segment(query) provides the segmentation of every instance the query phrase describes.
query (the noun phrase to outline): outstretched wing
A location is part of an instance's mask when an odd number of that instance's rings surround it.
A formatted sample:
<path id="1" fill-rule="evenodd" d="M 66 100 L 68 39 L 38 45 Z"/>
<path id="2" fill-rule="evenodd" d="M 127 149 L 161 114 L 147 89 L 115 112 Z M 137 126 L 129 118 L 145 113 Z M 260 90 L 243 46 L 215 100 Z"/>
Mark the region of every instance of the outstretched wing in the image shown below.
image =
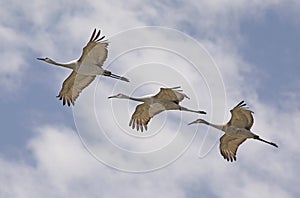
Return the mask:
<path id="1" fill-rule="evenodd" d="M 172 101 L 178 104 L 180 102 L 185 98 L 189 98 L 185 93 L 184 95 L 183 90 L 179 90 L 180 86 L 176 87 L 170 88 L 160 88 L 160 92 L 155 95 L 154 97 L 158 99 L 163 100 Z"/>
<path id="2" fill-rule="evenodd" d="M 99 38 L 101 31 L 100 29 L 98 32 L 97 32 L 95 28 L 90 39 L 86 46 L 83 49 L 82 55 L 81 56 L 78 61 L 80 63 L 83 65 L 97 65 L 100 67 L 102 66 L 107 57 L 108 52 L 107 48 L 108 44 L 108 42 L 103 40 L 105 36 L 103 36 Z"/>
<path id="3" fill-rule="evenodd" d="M 151 118 L 155 115 L 165 110 L 164 106 L 159 103 L 154 103 L 150 105 L 148 103 L 144 103 L 137 106 L 134 113 L 133 114 L 129 123 L 129 126 L 132 126 L 132 129 L 134 129 L 136 125 L 137 130 L 138 132 L 140 128 L 142 133 L 144 128 L 146 131 L 147 129 L 147 125 Z"/>
<path id="4" fill-rule="evenodd" d="M 227 161 L 231 161 L 231 162 L 236 160 L 236 153 L 239 145 L 243 143 L 247 138 L 245 137 L 230 136 L 225 134 L 220 138 L 220 150 L 221 154 Z"/>
<path id="5" fill-rule="evenodd" d="M 59 93 L 57 97 L 61 100 L 63 101 L 63 105 L 65 105 L 67 103 L 69 107 L 72 103 L 74 106 L 75 101 L 83 89 L 89 85 L 95 78 L 97 76 L 93 75 L 88 75 L 78 74 L 77 72 L 73 71 L 63 83 L 62 88 Z"/>
<path id="6" fill-rule="evenodd" d="M 241 128 L 245 128 L 249 130 L 250 130 L 252 126 L 254 121 L 253 119 L 253 115 L 251 114 L 254 112 L 245 108 L 246 104 L 245 105 L 244 101 L 242 101 L 230 111 L 231 113 L 231 118 L 227 125 L 230 125 L 235 126 Z"/>

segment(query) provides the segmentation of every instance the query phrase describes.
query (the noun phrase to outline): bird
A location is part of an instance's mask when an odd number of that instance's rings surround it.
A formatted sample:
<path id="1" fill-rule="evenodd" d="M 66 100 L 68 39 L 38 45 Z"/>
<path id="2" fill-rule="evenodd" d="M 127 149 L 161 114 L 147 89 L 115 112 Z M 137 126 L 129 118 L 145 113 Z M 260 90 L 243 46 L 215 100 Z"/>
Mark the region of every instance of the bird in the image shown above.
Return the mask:
<path id="1" fill-rule="evenodd" d="M 234 108 L 230 110 L 231 114 L 231 118 L 227 124 L 219 125 L 213 124 L 207 121 L 202 119 L 198 119 L 188 124 L 189 125 L 197 123 L 202 123 L 220 130 L 226 133 L 220 138 L 220 144 L 219 148 L 221 154 L 226 160 L 231 162 L 236 161 L 236 153 L 239 146 L 248 138 L 252 138 L 271 145 L 278 148 L 278 145 L 272 142 L 270 142 L 260 138 L 258 135 L 250 131 L 251 128 L 254 122 L 253 115 L 253 111 L 249 110 L 244 101 L 239 102 Z"/>
<path id="2" fill-rule="evenodd" d="M 57 94 L 58 99 L 63 101 L 63 105 L 67 104 L 68 106 L 73 105 L 81 92 L 85 88 L 95 79 L 96 75 L 101 75 L 106 76 L 120 80 L 128 82 L 130 81 L 126 78 L 114 74 L 110 71 L 102 69 L 102 66 L 107 57 L 108 51 L 108 44 L 107 40 L 103 40 L 105 36 L 100 37 L 101 31 L 100 29 L 97 33 L 97 29 L 95 28 L 92 34 L 90 39 L 86 45 L 83 49 L 81 56 L 77 59 L 66 63 L 59 63 L 47 57 L 45 58 L 37 58 L 37 59 L 45 62 L 51 64 L 71 69 L 73 70 L 70 75 L 66 78 L 58 95 Z"/>
<path id="3" fill-rule="evenodd" d="M 134 100 L 134 101 L 143 102 L 142 104 L 137 105 L 134 113 L 133 114 L 129 123 L 129 127 L 131 125 L 133 130 L 136 126 L 137 131 L 141 130 L 142 133 L 144 129 L 147 130 L 147 126 L 151 118 L 163 111 L 168 110 L 174 110 L 187 111 L 202 114 L 206 114 L 206 111 L 197 111 L 188 109 L 178 104 L 185 98 L 191 99 L 187 95 L 182 92 L 184 91 L 180 89 L 180 85 L 176 87 L 168 88 L 160 88 L 160 91 L 156 95 L 152 96 L 146 96 L 138 98 L 128 96 L 121 93 L 108 97 L 109 99 L 114 98 Z"/>

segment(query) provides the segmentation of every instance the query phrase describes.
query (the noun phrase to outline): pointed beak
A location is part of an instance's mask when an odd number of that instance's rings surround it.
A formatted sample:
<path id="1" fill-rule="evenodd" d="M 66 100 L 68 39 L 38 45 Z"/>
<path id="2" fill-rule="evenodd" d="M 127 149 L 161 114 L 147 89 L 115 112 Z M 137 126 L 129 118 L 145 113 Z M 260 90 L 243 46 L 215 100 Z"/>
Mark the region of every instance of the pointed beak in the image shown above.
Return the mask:
<path id="1" fill-rule="evenodd" d="M 117 96 L 115 95 L 111 96 L 109 96 L 108 99 L 115 98 Z"/>
<path id="2" fill-rule="evenodd" d="M 198 123 L 197 120 L 196 120 L 192 122 L 187 125 L 191 125 L 197 123 Z"/>
<path id="3" fill-rule="evenodd" d="M 37 60 L 45 61 L 44 60 L 46 59 L 42 58 L 37 58 Z"/>

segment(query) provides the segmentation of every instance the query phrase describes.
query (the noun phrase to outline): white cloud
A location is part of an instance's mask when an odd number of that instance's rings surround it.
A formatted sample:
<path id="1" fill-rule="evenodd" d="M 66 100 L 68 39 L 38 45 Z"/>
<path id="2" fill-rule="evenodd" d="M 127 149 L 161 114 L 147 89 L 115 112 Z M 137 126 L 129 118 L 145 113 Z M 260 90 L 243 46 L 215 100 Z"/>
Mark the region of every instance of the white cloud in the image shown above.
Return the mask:
<path id="1" fill-rule="evenodd" d="M 28 148 L 32 155 L 34 161 L 31 165 L 23 162 L 11 161 L 1 158 L 0 163 L 2 168 L 0 174 L 1 183 L 0 192 L 1 197 L 81 197 L 91 197 L 95 196 L 108 197 L 130 197 L 134 196 L 157 197 L 185 197 L 189 194 L 195 197 L 200 196 L 191 192 L 203 189 L 198 193 L 213 194 L 218 197 L 230 197 L 234 195 L 246 197 L 261 195 L 268 197 L 288 197 L 297 192 L 297 188 L 288 184 L 291 182 L 298 182 L 294 172 L 298 162 L 294 162 L 295 167 L 284 166 L 291 164 L 291 160 L 284 160 L 286 150 L 282 149 L 274 154 L 273 149 L 250 140 L 241 147 L 238 154 L 238 162 L 232 164 L 224 161 L 221 157 L 216 147 L 204 159 L 198 159 L 196 154 L 199 148 L 197 144 L 193 144 L 183 156 L 168 167 L 150 173 L 136 174 L 124 173 L 110 168 L 95 160 L 84 148 L 74 131 L 64 127 L 54 126 L 41 126 L 29 143 Z M 207 186 L 204 190 L 202 185 Z M 137 161 L 127 163 L 138 163 Z"/>
<path id="2" fill-rule="evenodd" d="M 44 126 L 37 129 L 35 138 L 30 141 L 28 149 L 33 153 L 34 165 L 25 164 L 6 160 L 2 158 L 0 162 L 3 172 L 0 173 L 1 181 L 0 193 L 1 197 L 71 197 L 91 197 L 95 196 L 108 197 L 130 197 L 139 195 L 143 195 L 146 197 L 150 197 L 156 194 L 160 197 L 183 197 L 183 192 L 176 188 L 174 181 L 167 181 L 166 178 L 156 182 L 155 181 L 158 175 L 144 174 L 129 174 L 115 171 L 96 161 L 85 149 L 73 131 L 63 127 L 56 127 Z M 161 185 L 157 186 L 158 182 Z"/>
<path id="3" fill-rule="evenodd" d="M 0 86 L 3 91 L 13 92 L 12 90 L 18 87 L 22 80 L 21 78 L 23 73 L 25 72 L 27 67 L 26 62 L 24 55 L 26 54 L 22 53 L 19 52 L 22 48 L 21 44 L 23 40 L 22 36 L 18 36 L 14 31 L 12 28 L 6 27 L 2 25 L 0 25 L 0 36 L 2 39 L 2 48 L 0 51 L 1 66 L 0 69 Z"/>

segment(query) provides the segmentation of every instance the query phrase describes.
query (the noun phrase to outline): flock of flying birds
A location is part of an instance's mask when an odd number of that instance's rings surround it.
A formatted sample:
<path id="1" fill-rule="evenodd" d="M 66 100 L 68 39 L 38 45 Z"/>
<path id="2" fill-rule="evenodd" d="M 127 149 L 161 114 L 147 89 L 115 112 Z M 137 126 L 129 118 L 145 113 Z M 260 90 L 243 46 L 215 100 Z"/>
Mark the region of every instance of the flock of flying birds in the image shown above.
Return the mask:
<path id="1" fill-rule="evenodd" d="M 74 60 L 67 63 L 58 63 L 49 58 L 36 58 L 39 60 L 55 65 L 72 69 L 73 71 L 63 83 L 62 87 L 57 97 L 63 101 L 63 105 L 67 104 L 68 106 L 73 105 L 81 92 L 85 88 L 94 80 L 97 75 L 102 75 L 128 82 L 130 81 L 126 78 L 115 74 L 107 70 L 103 70 L 102 66 L 107 57 L 108 50 L 107 49 L 108 44 L 107 40 L 104 40 L 104 36 L 100 37 L 101 32 L 94 29 L 91 38 L 83 50 L 82 54 L 78 60 Z M 220 144 L 219 148 L 222 156 L 228 161 L 236 161 L 236 153 L 239 145 L 243 143 L 246 139 L 251 138 L 258 140 L 276 147 L 278 147 L 275 143 L 264 140 L 250 130 L 254 122 L 253 118 L 252 111 L 246 108 L 247 107 L 243 100 L 231 110 L 231 119 L 227 124 L 221 125 L 212 124 L 202 119 L 198 119 L 188 124 L 202 123 L 218 129 L 225 133 L 220 139 Z M 189 98 L 179 87 L 167 88 L 161 88 L 157 95 L 137 98 L 125 95 L 120 93 L 116 95 L 108 97 L 109 98 L 127 99 L 142 102 L 142 104 L 137 105 L 129 123 L 133 130 L 136 126 L 137 131 L 141 130 L 141 132 L 147 130 L 147 126 L 151 118 L 162 111 L 169 110 L 176 110 L 192 112 L 200 114 L 207 114 L 203 111 L 192 110 L 178 104 L 185 98 Z"/>

